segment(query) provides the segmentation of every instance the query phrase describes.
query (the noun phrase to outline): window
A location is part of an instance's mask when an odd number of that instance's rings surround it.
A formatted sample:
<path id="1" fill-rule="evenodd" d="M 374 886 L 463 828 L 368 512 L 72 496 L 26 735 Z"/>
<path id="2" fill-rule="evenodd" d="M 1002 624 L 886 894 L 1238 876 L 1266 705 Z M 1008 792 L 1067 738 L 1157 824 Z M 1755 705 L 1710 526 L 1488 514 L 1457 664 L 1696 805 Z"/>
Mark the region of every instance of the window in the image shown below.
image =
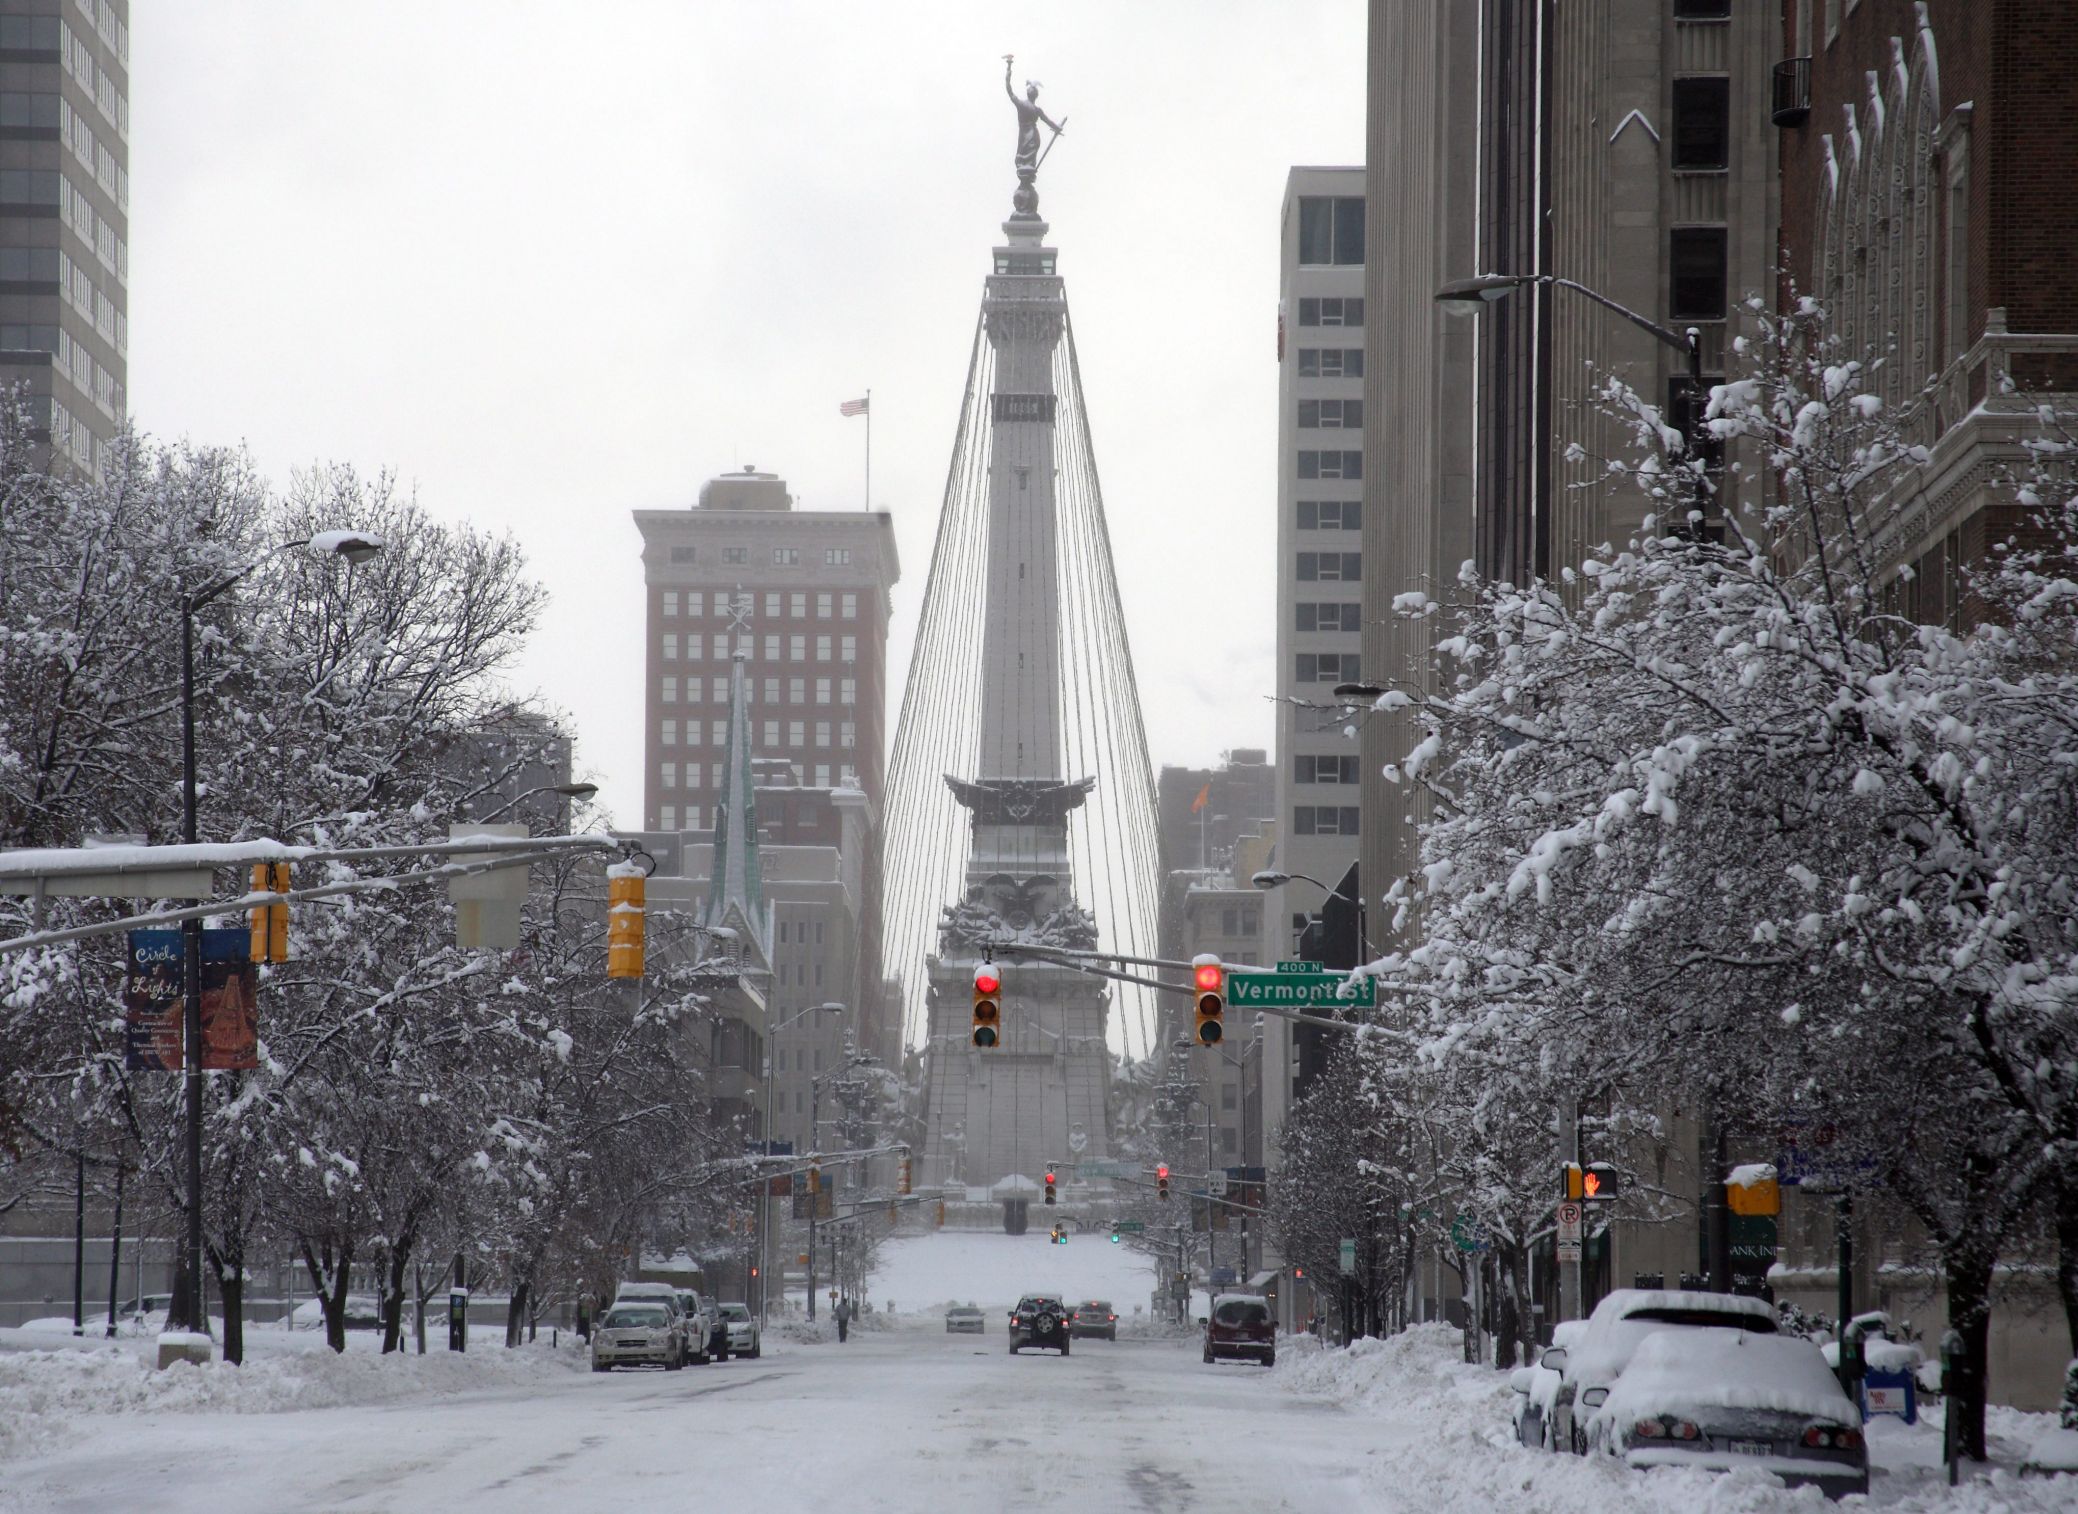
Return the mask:
<path id="1" fill-rule="evenodd" d="M 770 749 L 777 748 L 780 744 L 780 723 L 776 720 L 766 720 L 763 725 L 763 734 L 762 743 L 765 748 Z"/>
<path id="2" fill-rule="evenodd" d="M 1947 361 L 1958 359 L 1969 345 L 1968 248 L 1970 181 L 1969 138 L 1967 132 L 1960 132 L 1946 154 L 1947 166 L 1943 304 L 1946 340 L 1944 350 Z"/>
<path id="3" fill-rule="evenodd" d="M 703 764 L 696 762 L 685 764 L 685 787 L 696 790 L 702 786 L 702 778 L 704 770 Z"/>
<path id="4" fill-rule="evenodd" d="M 1303 327 L 1326 326 L 1363 327 L 1364 322 L 1363 300 L 1359 298 L 1301 298 L 1300 303 L 1299 325 Z"/>
<path id="5" fill-rule="evenodd" d="M 1731 0 L 1674 0 L 1673 13 L 1676 20 L 1715 20 L 1730 19 Z"/>
<path id="6" fill-rule="evenodd" d="M 833 605 L 833 595 L 829 592 L 818 592 L 816 599 L 816 618 L 827 619 L 832 617 Z"/>
<path id="7" fill-rule="evenodd" d="M 677 633 L 665 633 L 662 639 L 662 656 L 664 660 L 673 661 L 678 660 L 679 652 L 679 638 Z"/>
<path id="8" fill-rule="evenodd" d="M 1359 834 L 1358 808 L 1354 806 L 1297 806 L 1294 812 L 1294 833 L 1301 836 L 1318 835 L 1332 835 L 1355 836 Z"/>
<path id="9" fill-rule="evenodd" d="M 674 790 L 677 786 L 678 771 L 676 762 L 664 762 L 661 766 L 661 787 Z"/>
<path id="10" fill-rule="evenodd" d="M 1302 552 L 1298 555 L 1298 577 L 1301 582 L 1322 581 L 1359 581 L 1361 577 L 1361 553 Z"/>
<path id="11" fill-rule="evenodd" d="M 0 172 L 0 203 L 44 206 L 61 202 L 61 190 L 70 190 L 71 186 L 54 172 L 9 169 Z"/>
<path id="12" fill-rule="evenodd" d="M 1356 500 L 1341 501 L 1298 501 L 1297 527 L 1302 530 L 1342 530 L 1355 531 L 1361 529 L 1361 502 Z"/>
<path id="13" fill-rule="evenodd" d="M 705 614 L 705 591 L 685 591 L 685 614 L 690 618 L 702 618 Z M 717 594 L 717 610 L 721 610 L 722 604 L 721 597 Z"/>
<path id="14" fill-rule="evenodd" d="M 840 598 L 840 612 L 842 618 L 853 619 L 857 618 L 857 595 L 853 592 L 844 592 Z"/>
<path id="15" fill-rule="evenodd" d="M 774 676 L 767 676 L 763 681 L 763 702 L 770 705 L 777 705 L 780 701 L 780 680 Z"/>
<path id="16" fill-rule="evenodd" d="M 728 739 L 728 722 L 724 720 L 715 720 L 710 723 L 711 737 L 710 745 L 719 748 L 726 747 Z"/>
<path id="17" fill-rule="evenodd" d="M 662 614 L 668 618 L 676 618 L 680 613 L 680 595 L 678 590 L 667 590 L 662 593 Z"/>
<path id="18" fill-rule="evenodd" d="M 833 648 L 832 636 L 819 634 L 816 638 L 816 660 L 826 662 L 831 660 Z"/>
<path id="19" fill-rule="evenodd" d="M 1296 680 L 1301 683 L 1335 683 L 1360 681 L 1359 655 L 1354 653 L 1303 653 L 1296 653 Z"/>
<path id="20" fill-rule="evenodd" d="M 794 661 L 807 661 L 806 654 L 807 640 L 805 634 L 793 634 L 789 638 L 789 658 Z"/>
<path id="21" fill-rule="evenodd" d="M 798 705 L 806 702 L 806 678 L 792 678 L 788 680 L 789 698 L 789 703 Z"/>
<path id="22" fill-rule="evenodd" d="M 1722 171 L 1728 167 L 1729 133 L 1729 79 L 1721 77 L 1676 77 L 1672 85 L 1671 167 L 1678 171 Z"/>
<path id="23" fill-rule="evenodd" d="M 846 706 L 850 706 L 856 704 L 856 681 L 851 678 L 844 678 L 839 680 L 839 703 Z"/>
<path id="24" fill-rule="evenodd" d="M 786 566 L 796 566 L 799 562 L 799 552 L 798 548 L 780 547 L 773 547 L 772 552 L 772 560 L 775 565 Z"/>
<path id="25" fill-rule="evenodd" d="M 713 632 L 709 639 L 711 661 L 726 662 L 730 655 L 729 635 L 725 632 Z"/>
<path id="26" fill-rule="evenodd" d="M 677 703 L 679 698 L 679 681 L 676 675 L 664 675 L 661 680 L 661 701 L 665 703 Z"/>
<path id="27" fill-rule="evenodd" d="M 722 548 L 722 559 L 725 564 L 746 564 L 748 560 L 748 547 L 734 546 Z"/>
<path id="28" fill-rule="evenodd" d="M 1297 455 L 1297 477 L 1303 480 L 1334 479 L 1358 480 L 1362 478 L 1362 452 L 1353 450 L 1338 451 L 1300 450 Z"/>
<path id="29" fill-rule="evenodd" d="M 796 591 L 789 594 L 789 612 L 793 618 L 805 618 L 807 611 L 807 596 L 805 592 Z"/>
<path id="30" fill-rule="evenodd" d="M 1726 227 L 1681 227 L 1670 231 L 1670 290 L 1669 317 L 1676 320 L 1722 320 L 1726 311 L 1727 245 Z"/>
<path id="31" fill-rule="evenodd" d="M 847 750 L 854 749 L 856 745 L 856 727 L 854 722 L 848 721 L 841 721 L 838 726 L 839 748 Z"/>
<path id="32" fill-rule="evenodd" d="M 675 831 L 677 827 L 677 807 L 673 805 L 666 805 L 661 807 L 660 814 L 660 828 L 665 831 Z"/>
<path id="33" fill-rule="evenodd" d="M 660 728 L 660 744 L 667 747 L 677 746 L 678 740 L 678 722 L 676 718 L 662 720 Z"/>
<path id="34" fill-rule="evenodd" d="M 828 749 L 831 744 L 832 727 L 830 721 L 817 721 L 814 726 L 814 745 L 819 748 Z"/>
<path id="35" fill-rule="evenodd" d="M 824 561 L 826 566 L 847 566 L 851 564 L 852 557 L 850 549 L 834 548 L 827 548 L 824 553 Z"/>
<path id="36" fill-rule="evenodd" d="M 1300 377 L 1362 377 L 1364 370 L 1364 352 L 1362 348 L 1301 348 L 1298 352 L 1298 372 Z"/>
<path id="37" fill-rule="evenodd" d="M 793 721 L 788 723 L 788 746 L 798 749 L 805 746 L 805 722 L 799 721 Z"/>
<path id="38" fill-rule="evenodd" d="M 819 788 L 829 788 L 831 784 L 831 767 L 826 764 L 818 764 L 815 768 L 815 786 Z M 822 969 L 821 964 L 816 964 L 816 982 L 819 987 L 822 981 L 821 975 Z"/>
<path id="39" fill-rule="evenodd" d="M 669 561 L 674 565 L 693 564 L 697 559 L 697 548 L 691 545 L 672 545 L 669 551 Z"/>
<path id="40" fill-rule="evenodd" d="M 1360 602 L 1298 602 L 1295 606 L 1296 619 L 1295 630 L 1301 633 L 1326 632 L 1359 632 L 1362 628 Z"/>
<path id="41" fill-rule="evenodd" d="M 781 613 L 782 595 L 777 591 L 765 591 L 763 605 L 763 615 L 769 619 L 778 619 Z"/>
<path id="42" fill-rule="evenodd" d="M 1362 197 L 1301 197 L 1299 204 L 1299 263 L 1314 265 L 1361 265 L 1364 261 L 1364 201 Z"/>
<path id="43" fill-rule="evenodd" d="M 1237 1152 L 1237 1133 L 1232 1126 L 1224 1126 L 1220 1132 L 1220 1143 L 1223 1154 L 1231 1156 Z M 1236 1091 L 1229 1087 L 1223 1091 L 1231 1096 Z M 1231 1102 L 1224 1102 L 1222 1107 L 1233 1108 Z"/>
<path id="44" fill-rule="evenodd" d="M 1361 428 L 1362 422 L 1362 401 L 1358 399 L 1299 400 L 1297 423 L 1300 428 L 1345 429 Z"/>
<path id="45" fill-rule="evenodd" d="M 781 637 L 776 633 L 766 633 L 763 639 L 763 657 L 768 662 L 776 662 L 780 659 L 781 651 Z"/>
<path id="46" fill-rule="evenodd" d="M 857 638 L 853 635 L 844 635 L 839 638 L 839 660 L 845 664 L 855 663 L 857 659 Z"/>
<path id="47" fill-rule="evenodd" d="M 1231 1111 L 1238 1107 L 1238 1088 L 1230 1082 L 1226 1082 L 1221 1089 L 1221 1109 Z M 1232 1132 L 1230 1128 L 1226 1133 L 1231 1138 Z"/>
<path id="48" fill-rule="evenodd" d="M 829 705 L 832 701 L 832 679 L 828 677 L 818 677 L 815 681 L 815 703 L 819 705 Z"/>
<path id="49" fill-rule="evenodd" d="M 1355 755 L 1337 756 L 1312 756 L 1303 754 L 1294 756 L 1294 780 L 1299 783 L 1320 783 L 1354 785 L 1358 783 L 1359 758 Z"/>

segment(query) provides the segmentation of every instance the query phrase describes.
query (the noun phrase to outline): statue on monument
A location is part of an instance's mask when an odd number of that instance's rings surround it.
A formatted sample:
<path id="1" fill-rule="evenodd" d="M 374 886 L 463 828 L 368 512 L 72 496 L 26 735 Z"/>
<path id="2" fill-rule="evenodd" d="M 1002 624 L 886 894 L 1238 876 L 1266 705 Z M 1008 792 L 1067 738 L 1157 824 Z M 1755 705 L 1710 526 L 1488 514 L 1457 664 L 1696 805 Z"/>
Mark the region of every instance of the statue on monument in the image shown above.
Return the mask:
<path id="1" fill-rule="evenodd" d="M 1039 84 L 1035 81 L 1026 81 L 1026 96 L 1021 100 L 1012 87 L 1012 66 L 1015 55 L 1004 55 L 1006 94 L 1017 111 L 1019 121 L 1015 163 L 1019 186 L 1012 199 L 1019 215 L 1036 216 L 1038 200 L 1034 183 L 1038 166 L 1064 129 L 1065 121 L 1056 122 L 1038 106 Z M 1038 125 L 1043 122 L 1053 134 L 1042 153 Z"/>

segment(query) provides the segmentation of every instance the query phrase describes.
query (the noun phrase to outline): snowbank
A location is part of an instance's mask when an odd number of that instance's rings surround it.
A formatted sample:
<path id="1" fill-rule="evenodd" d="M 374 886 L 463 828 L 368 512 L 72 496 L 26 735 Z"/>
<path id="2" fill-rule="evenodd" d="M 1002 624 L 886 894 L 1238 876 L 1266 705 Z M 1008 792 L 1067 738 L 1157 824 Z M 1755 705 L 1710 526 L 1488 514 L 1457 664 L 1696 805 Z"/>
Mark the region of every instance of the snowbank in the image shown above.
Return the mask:
<path id="1" fill-rule="evenodd" d="M 1462 1336 L 1450 1327 L 1429 1325 L 1389 1338 L 1362 1340 L 1345 1349 L 1320 1349 L 1306 1336 L 1281 1341 L 1273 1385 L 1356 1410 L 1388 1437 L 1364 1462 L 1363 1482 L 1380 1507 L 1421 1509 L 1422 1514 L 1485 1514 L 1498 1509 L 1536 1510 L 1541 1514 L 1660 1514 L 1673 1509 L 1710 1514 L 1770 1514 L 1831 1508 L 1816 1489 L 1789 1490 L 1753 1474 L 1707 1474 L 1681 1468 L 1635 1473 L 1607 1460 L 1529 1451 L 1515 1443 L 1511 1426 L 1508 1374 L 1462 1362 Z M 1992 1419 L 1994 1466 L 1951 1492 L 1939 1472 L 1939 1412 L 1915 1428 L 1880 1420 L 1869 1428 L 1875 1464 L 1870 1504 L 1914 1514 L 2043 1514 L 2078 1506 L 2078 1486 L 2071 1478 L 2019 1478 L 2015 1470 L 2027 1447 L 2054 1420 L 2002 1410 Z"/>
<path id="2" fill-rule="evenodd" d="M 105 1341 L 88 1349 L 41 1349 L 33 1331 L 0 1330 L 0 1349 L 0 1359 L 0 1461 L 53 1448 L 68 1438 L 75 1423 L 90 1416 L 135 1413 L 260 1413 L 376 1403 L 518 1385 L 585 1368 L 587 1361 L 578 1342 L 553 1350 L 545 1341 L 515 1350 L 494 1347 L 465 1353 L 391 1354 L 352 1350 L 342 1355 L 323 1349 L 256 1349 L 248 1336 L 249 1358 L 243 1366 L 178 1364 L 160 1372 L 142 1352 L 154 1342 Z"/>

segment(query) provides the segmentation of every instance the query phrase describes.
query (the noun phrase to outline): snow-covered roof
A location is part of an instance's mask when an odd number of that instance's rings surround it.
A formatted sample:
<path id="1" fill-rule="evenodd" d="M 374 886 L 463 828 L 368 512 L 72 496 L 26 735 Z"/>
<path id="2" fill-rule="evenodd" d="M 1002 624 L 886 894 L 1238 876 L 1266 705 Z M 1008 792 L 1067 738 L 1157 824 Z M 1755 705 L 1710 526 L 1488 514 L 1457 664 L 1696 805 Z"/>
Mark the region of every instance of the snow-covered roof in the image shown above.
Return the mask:
<path id="1" fill-rule="evenodd" d="M 1761 1335 L 1731 1327 L 1662 1330 L 1645 1338 L 1612 1389 L 1602 1411 L 1615 1423 L 1671 1412 L 1693 1418 L 1709 1409 L 1745 1409 L 1800 1415 L 1835 1423 L 1859 1424 L 1860 1415 L 1828 1368 L 1818 1348 L 1801 1336 Z"/>

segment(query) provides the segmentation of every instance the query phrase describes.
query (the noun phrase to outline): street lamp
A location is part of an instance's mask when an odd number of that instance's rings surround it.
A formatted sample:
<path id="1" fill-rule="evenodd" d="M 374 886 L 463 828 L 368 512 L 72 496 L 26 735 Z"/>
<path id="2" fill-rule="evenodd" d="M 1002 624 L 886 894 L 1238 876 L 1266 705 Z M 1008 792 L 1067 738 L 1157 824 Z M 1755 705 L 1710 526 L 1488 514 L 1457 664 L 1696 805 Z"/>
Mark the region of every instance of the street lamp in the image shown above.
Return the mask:
<path id="1" fill-rule="evenodd" d="M 1448 282 L 1436 291 L 1434 298 L 1451 313 L 1475 313 L 1524 286 L 1548 285 L 1572 290 L 1651 335 L 1662 344 L 1686 354 L 1689 385 L 1689 405 L 1684 439 L 1692 472 L 1700 457 L 1703 393 L 1699 328 L 1689 326 L 1680 334 L 1576 281 L 1553 275 L 1483 274 Z M 1695 480 L 1695 508 L 1700 518 L 1703 502 L 1703 481 L 1698 474 Z"/>
<path id="2" fill-rule="evenodd" d="M 203 923 L 199 916 L 183 922 L 183 1057 L 187 1162 L 187 1227 L 184 1250 L 185 1283 L 178 1283 L 169 1306 L 168 1329 L 208 1333 L 203 1275 L 201 950 Z M 182 595 L 182 776 L 183 842 L 192 846 L 199 842 L 194 713 L 194 619 L 196 612 L 254 572 L 266 558 L 296 547 L 306 547 L 314 557 L 342 557 L 351 565 L 367 561 L 385 548 L 381 537 L 353 531 L 333 530 L 283 544 L 205 589 Z"/>
<path id="3" fill-rule="evenodd" d="M 1307 874 L 1266 869 L 1251 874 L 1251 885 L 1267 893 L 1293 881 L 1304 881 L 1322 889 L 1329 899 L 1341 898 L 1357 909 L 1359 935 L 1365 957 L 1373 956 L 1364 922 L 1362 900 L 1349 895 L 1342 890 Z M 1341 685 L 1335 690 L 1339 695 L 1346 689 L 1369 687 L 1357 685 Z"/>
<path id="4" fill-rule="evenodd" d="M 834 1078 L 848 1075 L 854 1068 L 864 1065 L 877 1065 L 878 1059 L 869 1055 L 852 1053 L 838 1067 L 810 1079 L 810 1121 L 809 1144 L 812 1152 L 819 1148 L 819 1099 L 822 1085 Z M 809 1213 L 808 1319 L 812 1322 L 815 1318 L 816 1303 L 815 1244 L 819 1194 L 812 1196 Z"/>
<path id="5" fill-rule="evenodd" d="M 848 1006 L 834 1001 L 806 1007 L 767 1030 L 764 1063 L 764 1155 L 771 1156 L 774 1104 L 773 1078 L 776 1055 L 773 1044 L 779 1033 L 808 1016 L 820 1013 L 843 1013 Z M 769 1180 L 761 1169 L 759 1181 L 758 1224 L 758 1250 L 760 1265 L 758 1284 L 758 1306 L 761 1325 L 768 1315 L 768 1278 L 771 1261 L 769 1242 L 770 1221 Z"/>

